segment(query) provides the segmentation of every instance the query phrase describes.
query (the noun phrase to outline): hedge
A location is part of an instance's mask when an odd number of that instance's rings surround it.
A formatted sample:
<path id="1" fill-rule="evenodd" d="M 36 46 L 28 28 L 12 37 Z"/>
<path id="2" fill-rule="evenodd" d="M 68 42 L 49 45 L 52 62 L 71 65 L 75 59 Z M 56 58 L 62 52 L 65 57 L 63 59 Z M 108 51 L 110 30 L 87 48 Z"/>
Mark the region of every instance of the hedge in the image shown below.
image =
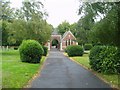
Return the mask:
<path id="1" fill-rule="evenodd" d="M 82 56 L 83 54 L 83 48 L 81 46 L 77 45 L 69 45 L 71 46 L 67 46 L 66 51 L 69 57 L 70 55 L 71 57 L 74 56 Z"/>
<path id="2" fill-rule="evenodd" d="M 92 44 L 85 44 L 84 46 L 84 50 L 89 50 L 93 47 Z"/>
<path id="3" fill-rule="evenodd" d="M 120 71 L 118 70 L 120 67 L 120 61 L 118 48 L 113 46 L 96 46 L 91 49 L 89 57 L 90 61 L 91 68 L 95 70 L 96 71 L 104 73 L 117 73 Z"/>
<path id="4" fill-rule="evenodd" d="M 44 46 L 43 46 L 42 47 L 44 51 L 43 56 L 46 56 L 48 52 L 48 47 Z"/>

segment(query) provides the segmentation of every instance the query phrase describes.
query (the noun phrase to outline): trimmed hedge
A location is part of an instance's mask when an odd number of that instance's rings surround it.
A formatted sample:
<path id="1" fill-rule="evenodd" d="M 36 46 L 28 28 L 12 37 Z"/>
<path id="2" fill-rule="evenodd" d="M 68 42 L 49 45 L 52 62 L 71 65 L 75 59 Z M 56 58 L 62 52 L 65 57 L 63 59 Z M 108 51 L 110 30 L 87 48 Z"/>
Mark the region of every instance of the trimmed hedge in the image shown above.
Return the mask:
<path id="1" fill-rule="evenodd" d="M 96 71 L 104 73 L 117 73 L 120 71 L 118 70 L 120 67 L 120 62 L 119 53 L 117 48 L 112 46 L 96 46 L 92 48 L 90 52 L 90 56 L 89 56 L 91 68 L 95 70 Z"/>
<path id="2" fill-rule="evenodd" d="M 106 47 L 100 54 L 101 57 L 103 57 L 101 68 L 101 72 L 106 73 L 117 73 L 118 72 L 118 68 L 120 68 L 119 65 L 120 67 L 120 59 L 118 55 L 118 49 L 116 47 L 110 46 L 108 47 Z"/>
<path id="3" fill-rule="evenodd" d="M 84 46 L 84 50 L 89 50 L 93 47 L 92 44 L 85 44 Z"/>
<path id="4" fill-rule="evenodd" d="M 83 48 L 81 46 L 77 45 L 69 45 L 71 46 L 67 46 L 66 51 L 69 57 L 70 55 L 71 57 L 74 56 L 82 56 L 84 51 L 83 52 Z"/>
<path id="5" fill-rule="evenodd" d="M 46 56 L 48 52 L 48 47 L 44 46 L 43 46 L 42 47 L 44 51 L 43 56 Z"/>
<path id="6" fill-rule="evenodd" d="M 24 40 L 20 46 L 19 49 L 20 54 L 20 58 L 22 62 L 35 63 L 39 63 L 41 59 L 44 52 L 43 48 L 42 47 L 39 42 L 38 42 L 34 40 Z"/>
<path id="7" fill-rule="evenodd" d="M 100 66 L 102 65 L 101 60 L 102 62 L 102 57 L 101 59 L 100 54 L 104 47 L 100 46 L 94 46 L 90 51 L 89 59 L 90 61 L 91 68 L 95 70 L 96 71 L 100 72 L 101 71 L 101 67 Z"/>

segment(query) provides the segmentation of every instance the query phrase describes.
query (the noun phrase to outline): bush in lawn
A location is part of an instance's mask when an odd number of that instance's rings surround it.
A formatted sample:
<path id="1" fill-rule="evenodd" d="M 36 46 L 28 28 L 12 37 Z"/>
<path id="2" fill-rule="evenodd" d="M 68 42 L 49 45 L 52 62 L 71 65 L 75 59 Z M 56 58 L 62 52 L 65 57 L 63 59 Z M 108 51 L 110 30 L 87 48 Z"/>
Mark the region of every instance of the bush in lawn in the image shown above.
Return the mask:
<path id="1" fill-rule="evenodd" d="M 72 47 L 70 46 L 68 46 L 64 49 L 67 54 L 67 50 L 69 50 L 69 47 Z"/>
<path id="2" fill-rule="evenodd" d="M 48 47 L 44 46 L 43 46 L 42 47 L 44 51 L 43 56 L 46 56 L 48 52 Z"/>
<path id="3" fill-rule="evenodd" d="M 14 50 L 18 50 L 18 46 L 16 46 L 15 45 Z"/>
<path id="4" fill-rule="evenodd" d="M 44 51 L 42 47 L 39 43 L 40 42 L 38 42 L 34 40 L 27 40 L 23 41 L 19 48 L 20 56 L 22 62 L 35 63 L 39 63 L 44 52 Z"/>
<path id="5" fill-rule="evenodd" d="M 81 46 L 77 45 L 71 45 L 67 47 L 67 52 L 68 56 L 82 56 L 83 54 L 83 48 Z"/>
<path id="6" fill-rule="evenodd" d="M 90 50 L 92 48 L 92 44 L 85 44 L 84 47 L 85 50 Z"/>
<path id="7" fill-rule="evenodd" d="M 100 72 L 101 71 L 101 67 L 99 67 L 103 64 L 100 62 L 102 62 L 101 58 L 102 59 L 100 56 L 100 54 L 103 49 L 104 48 L 106 47 L 100 46 L 94 46 L 90 51 L 89 59 L 90 61 L 91 68 L 95 70 L 96 71 Z"/>

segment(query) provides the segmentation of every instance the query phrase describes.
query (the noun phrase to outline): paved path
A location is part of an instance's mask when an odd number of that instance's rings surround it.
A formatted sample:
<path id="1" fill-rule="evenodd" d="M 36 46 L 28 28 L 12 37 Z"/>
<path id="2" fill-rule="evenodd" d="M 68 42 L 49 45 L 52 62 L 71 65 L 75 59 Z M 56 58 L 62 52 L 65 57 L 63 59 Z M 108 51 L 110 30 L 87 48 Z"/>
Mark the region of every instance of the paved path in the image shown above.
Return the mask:
<path id="1" fill-rule="evenodd" d="M 44 66 L 39 77 L 38 77 L 34 80 L 33 81 L 31 84 L 31 88 L 109 88 L 111 87 L 99 79 L 89 71 L 88 71 L 85 69 L 81 67 L 81 66 L 70 60 L 61 53 L 63 52 L 57 51 L 53 50 L 55 51 L 50 51 L 50 53 L 47 59 L 44 64 Z"/>

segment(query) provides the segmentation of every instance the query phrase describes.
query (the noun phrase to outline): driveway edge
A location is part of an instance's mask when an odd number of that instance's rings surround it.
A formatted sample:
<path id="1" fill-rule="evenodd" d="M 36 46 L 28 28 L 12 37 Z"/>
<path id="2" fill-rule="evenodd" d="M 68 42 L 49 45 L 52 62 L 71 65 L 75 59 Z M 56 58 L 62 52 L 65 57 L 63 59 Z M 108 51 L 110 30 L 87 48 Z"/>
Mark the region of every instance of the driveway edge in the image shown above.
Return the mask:
<path id="1" fill-rule="evenodd" d="M 101 80 L 107 84 L 110 85 L 111 88 L 113 88 L 113 90 L 119 90 L 119 88 L 118 87 L 113 85 L 109 82 L 103 78 L 99 75 L 98 76 L 97 72 L 93 71 L 92 69 L 85 66 L 79 63 L 75 60 L 65 54 L 64 55 L 64 51 L 62 54 L 67 57 L 72 61 L 83 67 L 85 69 L 91 72 L 92 73 Z"/>

